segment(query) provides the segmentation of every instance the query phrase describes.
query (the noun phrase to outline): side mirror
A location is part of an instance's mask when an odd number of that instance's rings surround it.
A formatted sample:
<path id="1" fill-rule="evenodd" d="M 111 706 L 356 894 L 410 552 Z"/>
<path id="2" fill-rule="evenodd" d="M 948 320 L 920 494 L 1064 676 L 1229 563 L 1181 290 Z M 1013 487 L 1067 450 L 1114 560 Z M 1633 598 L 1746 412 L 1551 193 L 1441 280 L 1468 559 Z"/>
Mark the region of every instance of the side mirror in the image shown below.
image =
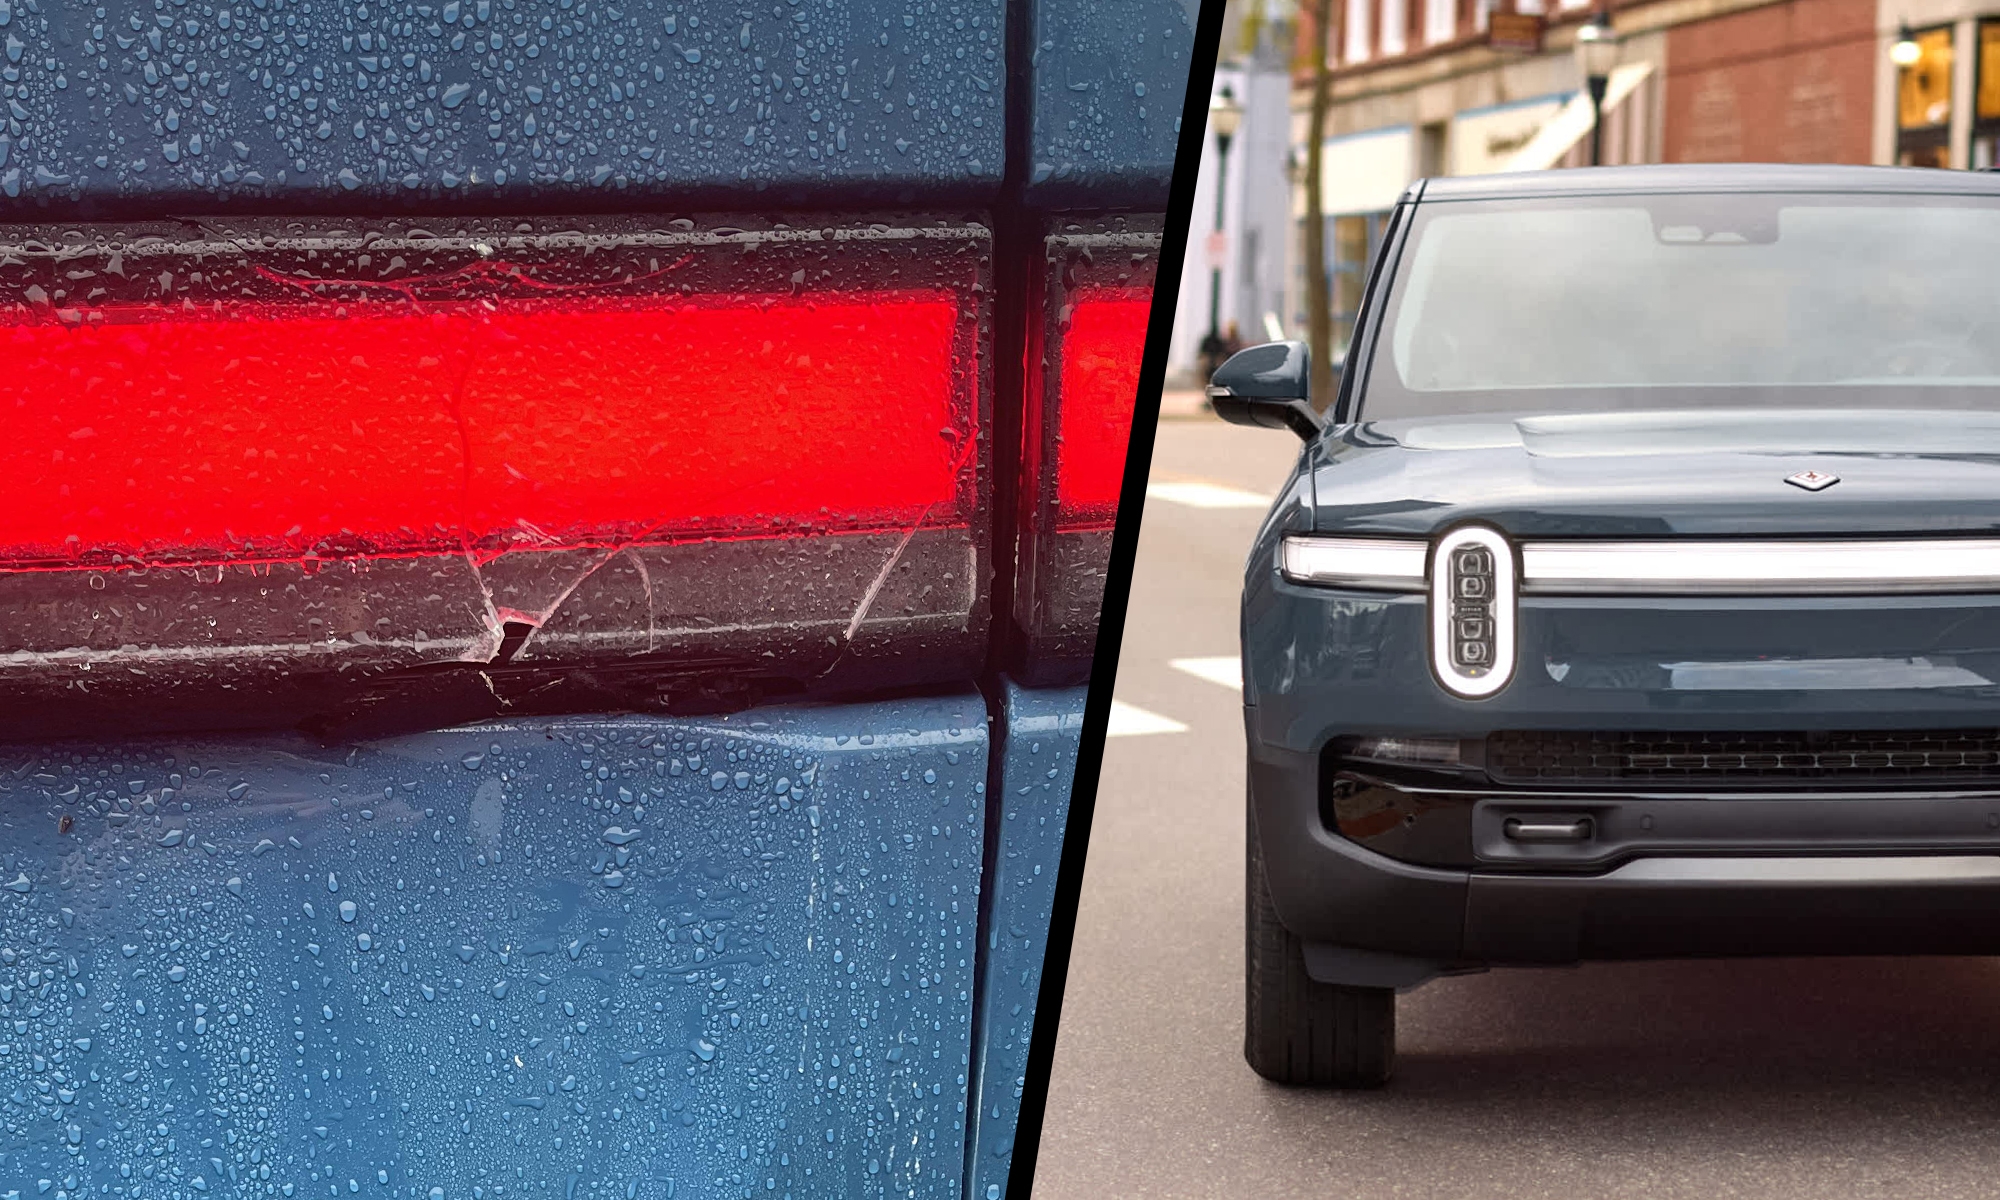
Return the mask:
<path id="1" fill-rule="evenodd" d="M 1304 342 L 1288 341 L 1260 344 L 1240 351 L 1215 370 L 1206 390 L 1217 415 L 1230 423 L 1271 428 L 1288 428 L 1307 441 L 1319 434 L 1324 424 L 1310 405 L 1310 350 Z"/>

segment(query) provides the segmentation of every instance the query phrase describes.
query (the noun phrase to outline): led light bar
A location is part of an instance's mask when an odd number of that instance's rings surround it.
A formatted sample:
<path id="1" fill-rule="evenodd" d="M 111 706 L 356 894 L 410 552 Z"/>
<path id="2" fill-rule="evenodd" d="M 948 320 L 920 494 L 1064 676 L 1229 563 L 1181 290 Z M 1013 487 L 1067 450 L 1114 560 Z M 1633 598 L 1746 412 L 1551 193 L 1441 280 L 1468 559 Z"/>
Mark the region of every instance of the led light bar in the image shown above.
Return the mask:
<path id="1" fill-rule="evenodd" d="M 1532 542 L 1522 545 L 1523 591 L 1536 594 L 1729 595 L 1802 595 L 2000 591 L 2000 539 L 1844 541 L 1616 542 Z"/>
<path id="2" fill-rule="evenodd" d="M 0 462 L 8 519 L 0 528 L 0 566 L 212 563 L 624 544 L 793 528 L 903 528 L 930 513 L 956 520 L 960 459 L 971 433 L 954 403 L 951 354 L 958 307 L 950 294 L 913 291 L 814 297 L 513 297 L 486 303 L 409 304 L 394 296 L 354 304 L 126 305 L 82 309 L 73 323 L 0 310 L 8 370 L 0 395 L 50 401 L 11 406 Z"/>
<path id="3" fill-rule="evenodd" d="M 1334 587 L 1419 593 L 1426 587 L 1429 546 L 1427 542 L 1364 538 L 1338 538 L 1294 535 L 1284 539 L 1281 545 L 1281 568 L 1285 577 L 1292 582 Z"/>

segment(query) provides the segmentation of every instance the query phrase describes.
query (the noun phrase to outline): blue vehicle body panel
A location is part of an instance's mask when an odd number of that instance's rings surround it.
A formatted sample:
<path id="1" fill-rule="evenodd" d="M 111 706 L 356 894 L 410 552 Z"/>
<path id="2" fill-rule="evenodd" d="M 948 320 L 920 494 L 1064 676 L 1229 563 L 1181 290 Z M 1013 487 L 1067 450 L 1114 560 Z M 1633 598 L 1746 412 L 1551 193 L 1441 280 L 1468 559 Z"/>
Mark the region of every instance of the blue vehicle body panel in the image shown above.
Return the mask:
<path id="1" fill-rule="evenodd" d="M 925 5 L 847 0 L 746 13 L 650 0 L 465 0 L 355 6 L 323 0 L 245 0 L 232 4 L 112 2 L 102 14 L 50 0 L 10 0 L 0 8 L 0 199 L 66 203 L 146 200 L 201 207 L 220 202 L 366 203 L 413 198 L 489 205 L 637 194 L 797 203 L 841 192 L 900 203 L 991 194 L 1004 170 L 1005 4 L 984 0 Z M 1180 0 L 1123 0 L 1105 5 L 1032 0 L 1031 194 L 1039 205 L 1164 207 L 1186 84 L 1195 10 Z"/>
<path id="2" fill-rule="evenodd" d="M 454 1196 L 956 1196 L 960 1191 L 988 742 L 983 702 L 966 698 L 752 711 L 716 719 L 580 718 L 476 726 L 327 750 L 296 738 L 176 739 L 12 749 L 0 756 L 6 846 L 0 932 L 0 1181 L 23 1194 L 47 1179 L 67 1193 Z"/>
<path id="3" fill-rule="evenodd" d="M 581 717 L 510 721 L 333 747 L 287 735 L 181 735 L 0 748 L 0 1194 L 470 1197 L 999 1196 L 1005 1191 L 1084 705 L 1084 688 L 1023 689 L 987 671 L 999 754 L 989 753 L 987 701 L 966 696 L 756 709 L 721 718 Z M 660 0 L 107 0 L 101 10 L 54 0 L 0 0 L 0 217 L 165 218 L 234 210 L 348 222 L 403 205 L 442 214 L 783 214 L 792 225 L 863 203 L 917 211 L 1164 212 L 1191 61 L 1193 0 L 775 0 L 754 10 Z M 1009 61 L 1010 28 L 1029 52 Z"/>
<path id="4" fill-rule="evenodd" d="M 1160 210 L 1165 208 L 1185 98 L 1197 4 L 1176 0 L 1107 0 L 1101 3 L 1077 3 L 1072 0 L 1031 0 L 1032 92 L 1030 198 L 1037 205 L 1060 208 L 1123 205 Z"/>
<path id="5" fill-rule="evenodd" d="M 976 1105 L 969 1138 L 967 1197 L 995 1200 L 1005 1195 L 1041 981 L 1059 862 L 1081 734 L 1086 688 L 1025 689 L 1009 681 L 1004 685 L 998 759 L 997 817 L 985 889 L 987 911 L 974 1038 Z"/>
<path id="6" fill-rule="evenodd" d="M 138 197 L 189 205 L 249 197 L 366 203 L 415 195 L 486 204 L 619 192 L 732 193 L 765 200 L 857 191 L 902 203 L 929 194 L 965 195 L 995 187 L 1004 169 L 1005 6 L 997 0 L 952 0 L 938 4 L 791 1 L 742 10 L 659 0 L 446 0 L 357 4 L 328 0 L 110 1 L 100 11 L 55 0 L 9 0 L 0 6 L 0 191 L 8 199 L 106 200 Z"/>

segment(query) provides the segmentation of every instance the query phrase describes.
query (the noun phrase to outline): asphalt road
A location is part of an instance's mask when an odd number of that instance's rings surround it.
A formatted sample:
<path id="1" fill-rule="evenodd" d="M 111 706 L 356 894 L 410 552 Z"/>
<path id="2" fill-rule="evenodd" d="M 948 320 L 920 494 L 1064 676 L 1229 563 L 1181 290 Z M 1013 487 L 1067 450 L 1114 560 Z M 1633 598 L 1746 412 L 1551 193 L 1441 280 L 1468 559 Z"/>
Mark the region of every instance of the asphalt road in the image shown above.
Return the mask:
<path id="1" fill-rule="evenodd" d="M 1227 684 L 1241 566 L 1261 509 L 1191 505 L 1227 501 L 1230 488 L 1268 496 L 1287 472 L 1296 443 L 1285 434 L 1182 419 L 1161 425 L 1121 662 L 1115 723 L 1130 731 L 1107 743 L 1035 1184 L 1037 1200 L 1143 1197 L 1762 1197 L 1920 1197 L 2000 1195 L 2000 959 L 1806 960 L 1595 965 L 1571 970 L 1511 971 L 1437 981 L 1401 999 L 1398 1076 L 1380 1093 L 1290 1091 L 1263 1083 L 1242 1063 L 1242 739 L 1237 692 Z"/>

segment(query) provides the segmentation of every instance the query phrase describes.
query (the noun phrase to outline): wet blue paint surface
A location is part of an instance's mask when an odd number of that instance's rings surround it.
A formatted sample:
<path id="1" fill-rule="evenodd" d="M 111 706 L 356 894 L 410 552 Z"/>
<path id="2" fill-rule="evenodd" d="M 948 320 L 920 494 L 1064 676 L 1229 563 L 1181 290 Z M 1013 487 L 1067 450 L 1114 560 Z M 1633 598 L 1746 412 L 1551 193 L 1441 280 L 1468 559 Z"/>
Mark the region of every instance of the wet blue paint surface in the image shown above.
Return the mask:
<path id="1" fill-rule="evenodd" d="M 1008 682 L 1004 692 L 1005 724 L 1000 736 L 999 822 L 988 886 L 990 907 L 975 1045 L 978 1100 L 968 1152 L 968 1196 L 983 1200 L 998 1200 L 1006 1191 L 1048 936 L 1052 904 L 1081 734 L 1086 688 L 1025 689 Z"/>
<path id="2" fill-rule="evenodd" d="M 1031 0 L 1033 68 L 1030 197 L 1037 204 L 1070 209 L 1124 205 L 1157 210 L 1165 209 L 1189 72 L 1196 4 L 1173 0 L 1107 0 L 1083 4 L 1071 0 Z"/>
<path id="3" fill-rule="evenodd" d="M 524 203 L 596 195 L 692 195 L 808 205 L 841 192 L 898 203 L 992 192 L 1004 172 L 1005 4 L 987 0 L 929 4 L 794 0 L 741 10 L 660 0 L 462 0 L 337 3 L 332 0 L 116 0 L 96 9 L 51 0 L 0 0 L 0 207 L 142 198 L 181 204 L 270 200 Z M 1164 206 L 1189 64 L 1194 9 L 1180 0 L 1020 0 L 1032 4 L 1031 197 L 1053 206 Z"/>
<path id="4" fill-rule="evenodd" d="M 326 750 L 300 740 L 174 738 L 0 753 L 0 1193 L 185 1197 L 203 1195 L 467 1197 L 948 1196 L 960 1195 L 988 739 L 983 702 L 972 698 L 751 712 L 715 719 L 579 718 L 473 727 Z"/>
<path id="5" fill-rule="evenodd" d="M 454 196 L 484 198 L 698 189 L 787 196 L 873 186 L 888 198 L 997 185 L 1003 169 L 1004 5 L 996 0 L 948 0 L 944 3 L 788 0 L 739 8 L 668 0 L 160 0 L 113 0 L 98 8 L 57 0 L 0 0 L 0 197 L 33 199 Z"/>

